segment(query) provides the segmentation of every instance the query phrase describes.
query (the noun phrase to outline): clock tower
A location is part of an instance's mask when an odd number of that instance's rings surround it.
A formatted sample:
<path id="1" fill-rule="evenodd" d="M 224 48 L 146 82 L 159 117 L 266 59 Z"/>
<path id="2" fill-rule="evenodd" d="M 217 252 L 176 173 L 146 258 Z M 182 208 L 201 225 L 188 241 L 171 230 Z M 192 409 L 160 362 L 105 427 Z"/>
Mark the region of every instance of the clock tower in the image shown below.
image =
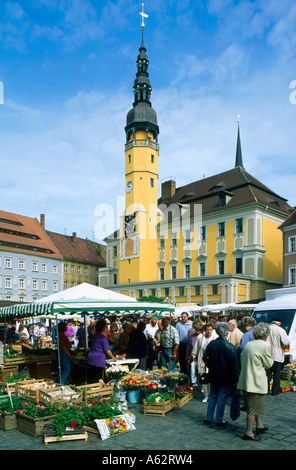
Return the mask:
<path id="1" fill-rule="evenodd" d="M 120 284 L 143 282 L 157 278 L 157 256 L 158 252 L 157 245 L 157 226 L 158 218 L 157 214 L 158 192 L 158 162 L 159 152 L 158 137 L 159 131 L 156 113 L 152 107 L 150 99 L 152 89 L 150 83 L 148 71 L 149 63 L 144 42 L 144 17 L 148 17 L 142 12 L 142 40 L 136 63 L 137 71 L 133 87 L 134 97 L 133 107 L 127 114 L 125 130 L 126 139 L 125 150 L 125 214 L 121 217 L 120 236 L 120 249 L 118 279 Z"/>

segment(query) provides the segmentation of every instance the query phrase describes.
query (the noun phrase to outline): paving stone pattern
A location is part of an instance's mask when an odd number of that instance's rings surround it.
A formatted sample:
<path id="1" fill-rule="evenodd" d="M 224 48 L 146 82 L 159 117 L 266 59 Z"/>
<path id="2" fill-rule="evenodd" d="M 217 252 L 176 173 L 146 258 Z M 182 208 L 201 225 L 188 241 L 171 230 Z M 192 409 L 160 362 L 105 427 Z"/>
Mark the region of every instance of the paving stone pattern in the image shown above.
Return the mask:
<path id="1" fill-rule="evenodd" d="M 129 408 L 136 416 L 136 430 L 131 432 L 102 441 L 99 437 L 89 434 L 88 441 L 67 441 L 44 444 L 42 437 L 34 438 L 22 433 L 17 430 L 7 431 L 0 430 L 0 450 L 73 450 L 132 451 L 140 450 L 162 451 L 227 450 L 296 450 L 296 393 L 291 391 L 274 396 L 267 395 L 265 414 L 263 418 L 263 424 L 269 427 L 268 431 L 263 434 L 260 442 L 243 441 L 242 436 L 245 429 L 246 413 L 242 411 L 239 418 L 234 422 L 229 417 L 230 398 L 227 403 L 224 418 L 228 421 L 228 425 L 223 428 L 216 427 L 215 424 L 207 425 L 203 423 L 206 411 L 207 404 L 202 402 L 202 395 L 198 392 L 193 400 L 181 408 L 170 411 L 164 416 L 148 416 L 143 414 L 143 404 L 130 404 Z"/>

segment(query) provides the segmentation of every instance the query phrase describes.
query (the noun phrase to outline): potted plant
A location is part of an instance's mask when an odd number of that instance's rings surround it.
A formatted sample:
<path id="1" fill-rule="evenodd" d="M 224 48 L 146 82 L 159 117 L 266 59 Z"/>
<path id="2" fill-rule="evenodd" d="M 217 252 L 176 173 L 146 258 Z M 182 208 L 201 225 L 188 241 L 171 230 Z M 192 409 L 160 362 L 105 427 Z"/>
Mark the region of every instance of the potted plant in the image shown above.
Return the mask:
<path id="1" fill-rule="evenodd" d="M 22 401 L 17 411 L 17 429 L 29 435 L 36 437 L 41 436 L 43 432 L 44 425 L 51 423 L 56 413 L 55 407 L 50 405 L 37 404 L 30 402 Z"/>

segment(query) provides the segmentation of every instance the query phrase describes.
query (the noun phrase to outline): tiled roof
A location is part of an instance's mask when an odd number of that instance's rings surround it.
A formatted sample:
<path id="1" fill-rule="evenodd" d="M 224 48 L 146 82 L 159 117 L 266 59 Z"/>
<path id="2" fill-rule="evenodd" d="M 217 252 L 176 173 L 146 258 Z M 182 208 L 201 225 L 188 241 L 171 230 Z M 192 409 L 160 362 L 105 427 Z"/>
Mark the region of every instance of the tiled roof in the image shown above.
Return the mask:
<path id="1" fill-rule="evenodd" d="M 296 210 L 294 210 L 294 211 L 279 227 L 279 229 L 285 228 L 286 227 L 291 226 L 296 224 Z"/>
<path id="2" fill-rule="evenodd" d="M 37 219 L 0 210 L 0 249 L 16 252 L 28 253 L 53 258 L 62 258 L 50 240 Z"/>
<path id="3" fill-rule="evenodd" d="M 92 241 L 88 239 L 78 238 L 75 233 L 72 236 L 64 235 L 46 230 L 47 234 L 52 241 L 56 248 L 62 256 L 65 259 L 83 263 L 91 264 L 103 267 L 107 266 L 106 265 L 106 246 L 100 244 Z"/>
<path id="4" fill-rule="evenodd" d="M 175 189 L 175 193 L 170 199 L 159 199 L 158 203 L 167 205 L 176 204 L 192 205 L 195 204 L 202 204 L 202 213 L 205 214 L 214 212 L 223 211 L 227 208 L 234 208 L 255 203 L 262 204 L 287 216 L 290 214 L 293 209 L 288 203 L 286 199 L 278 195 L 248 173 L 241 167 L 237 167 L 227 171 L 189 184 Z M 227 204 L 223 206 L 219 205 L 219 194 L 224 193 L 231 196 Z"/>

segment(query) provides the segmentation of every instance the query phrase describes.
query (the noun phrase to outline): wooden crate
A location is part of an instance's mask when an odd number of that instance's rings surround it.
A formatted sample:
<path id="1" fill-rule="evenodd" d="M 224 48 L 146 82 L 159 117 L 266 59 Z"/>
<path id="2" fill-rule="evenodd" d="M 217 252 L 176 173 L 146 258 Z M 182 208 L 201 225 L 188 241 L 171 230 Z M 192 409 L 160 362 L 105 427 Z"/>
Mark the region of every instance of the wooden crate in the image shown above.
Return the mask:
<path id="1" fill-rule="evenodd" d="M 16 412 L 10 412 L 0 411 L 0 428 L 5 431 L 7 431 L 17 429 L 17 423 Z"/>
<path id="2" fill-rule="evenodd" d="M 193 399 L 193 393 L 188 393 L 183 397 L 179 399 L 176 399 L 176 404 L 175 408 L 178 409 L 182 407 L 188 403 L 189 401 Z"/>
<path id="3" fill-rule="evenodd" d="M 54 381 L 50 379 L 44 379 L 38 380 L 38 381 L 34 379 L 34 382 L 29 384 L 17 384 L 17 396 L 25 400 L 29 400 L 35 402 L 35 403 L 39 403 L 39 392 L 42 388 L 42 390 L 46 389 L 52 385 L 53 385 Z"/>
<path id="4" fill-rule="evenodd" d="M 49 425 L 45 425 L 44 428 L 43 432 L 44 444 L 46 445 L 51 442 L 59 442 L 77 440 L 83 440 L 87 441 L 88 437 L 88 435 L 84 428 L 77 430 L 72 430 L 68 431 L 66 430 L 63 436 L 57 436 L 53 426 Z"/>
<path id="5" fill-rule="evenodd" d="M 100 396 L 109 396 L 113 394 L 113 385 L 109 385 L 104 383 L 103 381 L 98 381 L 100 382 L 86 385 L 77 386 L 77 387 L 72 386 L 73 389 L 80 393 L 81 393 L 83 401 L 87 402 L 90 399 Z"/>
<path id="6" fill-rule="evenodd" d="M 53 420 L 55 417 L 55 415 L 48 416 L 43 418 L 33 418 L 26 416 L 27 415 L 17 413 L 17 430 L 31 436 L 35 437 L 39 437 L 43 435 L 43 430 L 45 425 L 47 424 L 51 424 Z"/>
<path id="7" fill-rule="evenodd" d="M 59 385 L 57 386 L 53 385 L 46 389 L 39 389 L 39 402 L 48 405 L 53 405 L 54 403 L 67 402 L 82 402 L 82 393 L 71 386 L 65 386 Z M 67 391 L 67 393 L 64 392 Z"/>
<path id="8" fill-rule="evenodd" d="M 18 351 L 21 355 L 22 351 L 22 344 L 10 344 L 10 346 L 5 349 L 13 349 L 14 351 Z"/>
<path id="9" fill-rule="evenodd" d="M 0 386 L 6 393 L 10 392 L 13 395 L 17 395 L 17 391 L 19 386 L 21 385 L 30 384 L 36 381 L 34 380 L 36 379 L 28 379 L 27 378 L 17 382 L 0 382 Z"/>
<path id="10" fill-rule="evenodd" d="M 5 380 L 13 375 L 18 375 L 18 366 L 14 366 L 10 367 L 1 367 L 0 372 L 0 384 L 3 382 L 5 382 Z"/>
<path id="11" fill-rule="evenodd" d="M 4 356 L 4 366 L 13 366 L 27 363 L 28 360 L 26 356 L 20 357 L 8 357 Z"/>
<path id="12" fill-rule="evenodd" d="M 175 408 L 176 403 L 175 399 L 171 400 L 167 400 L 160 402 L 148 402 L 144 399 L 143 404 L 144 402 L 144 413 L 145 415 L 156 416 L 165 416 L 167 412 Z"/>
<path id="13" fill-rule="evenodd" d="M 46 377 L 51 378 L 52 374 L 52 361 L 45 362 L 43 361 L 35 361 L 37 362 L 30 363 L 29 366 L 29 370 L 30 376 L 36 379 L 40 379 Z"/>

